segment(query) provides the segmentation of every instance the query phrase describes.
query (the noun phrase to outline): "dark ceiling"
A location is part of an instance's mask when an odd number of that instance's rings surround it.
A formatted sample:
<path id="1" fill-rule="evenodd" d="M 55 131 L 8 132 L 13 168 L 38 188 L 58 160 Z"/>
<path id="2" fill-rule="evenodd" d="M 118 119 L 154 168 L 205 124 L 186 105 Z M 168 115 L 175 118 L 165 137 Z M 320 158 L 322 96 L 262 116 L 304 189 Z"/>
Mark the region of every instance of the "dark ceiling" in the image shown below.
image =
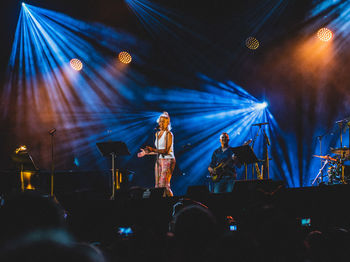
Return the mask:
<path id="1" fill-rule="evenodd" d="M 232 54 L 242 47 L 242 43 L 249 34 L 255 31 L 255 27 L 260 27 L 259 9 L 264 7 L 263 2 L 279 2 L 277 1 L 259 1 L 255 0 L 239 1 L 220 0 L 214 1 L 174 0 L 166 1 L 153 1 L 177 13 L 180 23 L 183 22 L 187 29 L 205 36 L 211 43 Z M 160 40 L 151 37 L 133 13 L 122 0 L 105 0 L 101 1 L 95 0 L 67 0 L 35 1 L 31 0 L 26 3 L 64 13 L 81 20 L 92 22 L 98 22 L 132 34 L 138 38 L 146 40 L 156 47 Z M 285 1 L 287 3 L 280 14 L 278 12 L 272 23 L 259 30 L 265 33 L 259 33 L 264 42 L 264 50 L 255 52 L 254 60 L 267 53 L 268 48 L 283 40 L 286 36 L 290 36 L 290 32 L 298 29 L 310 5 L 311 1 Z M 21 1 L 4 0 L 1 4 L 2 43 L 0 64 L 1 73 L 5 71 L 21 5 Z M 235 74 L 236 69 L 234 65 L 229 59 L 238 59 L 233 57 L 226 60 L 222 58 L 222 68 L 218 74 L 222 77 L 242 81 L 242 72 Z M 166 60 L 170 61 L 174 58 L 167 52 L 167 58 L 161 55 L 162 63 Z M 208 60 L 217 58 L 208 56 Z M 191 45 L 201 45 L 195 42 Z M 0 75 L 3 80 L 4 74 Z"/>

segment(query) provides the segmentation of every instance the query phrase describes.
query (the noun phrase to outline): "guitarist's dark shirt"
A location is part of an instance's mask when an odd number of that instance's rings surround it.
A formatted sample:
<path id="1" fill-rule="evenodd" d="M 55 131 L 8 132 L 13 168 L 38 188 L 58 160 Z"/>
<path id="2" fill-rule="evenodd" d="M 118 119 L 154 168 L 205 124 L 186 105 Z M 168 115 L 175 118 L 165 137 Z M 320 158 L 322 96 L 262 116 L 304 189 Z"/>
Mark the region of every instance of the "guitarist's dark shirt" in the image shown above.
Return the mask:
<path id="1" fill-rule="evenodd" d="M 214 151 L 212 157 L 210 165 L 210 167 L 214 168 L 220 164 L 221 163 L 228 161 L 228 159 L 232 159 L 232 155 L 234 154 L 232 150 L 232 147 L 229 147 L 223 152 L 221 147 L 220 147 Z M 226 166 L 225 171 L 227 171 L 225 174 L 225 176 L 236 176 L 236 172 L 235 167 L 237 163 L 235 163 L 237 162 L 232 160 L 231 162 L 230 160 Z"/>

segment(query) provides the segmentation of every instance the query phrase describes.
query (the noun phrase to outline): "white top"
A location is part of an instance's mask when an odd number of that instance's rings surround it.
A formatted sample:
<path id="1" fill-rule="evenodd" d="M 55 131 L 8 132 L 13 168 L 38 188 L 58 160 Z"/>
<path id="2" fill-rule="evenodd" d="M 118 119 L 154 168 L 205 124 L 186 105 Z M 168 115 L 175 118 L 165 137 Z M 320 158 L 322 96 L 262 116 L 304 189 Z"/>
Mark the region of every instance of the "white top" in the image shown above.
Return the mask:
<path id="1" fill-rule="evenodd" d="M 158 136 L 159 132 L 158 131 L 156 137 L 155 142 L 155 147 L 158 149 L 165 149 L 166 147 L 166 135 L 167 131 L 164 131 L 162 135 L 159 139 L 159 142 L 158 140 Z M 170 147 L 169 154 L 159 154 L 159 159 L 171 159 L 175 158 L 174 154 L 173 145 L 174 141 L 174 137 L 172 133 L 173 132 L 169 132 L 169 133 L 172 137 L 172 143 Z"/>

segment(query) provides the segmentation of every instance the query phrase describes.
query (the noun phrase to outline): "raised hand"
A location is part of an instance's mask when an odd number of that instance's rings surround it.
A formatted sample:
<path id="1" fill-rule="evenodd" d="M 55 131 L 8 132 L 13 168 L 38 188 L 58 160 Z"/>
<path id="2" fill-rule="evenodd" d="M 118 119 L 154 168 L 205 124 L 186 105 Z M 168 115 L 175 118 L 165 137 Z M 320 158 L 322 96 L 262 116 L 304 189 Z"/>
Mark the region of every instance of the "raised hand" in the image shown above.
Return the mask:
<path id="1" fill-rule="evenodd" d="M 140 158 L 143 157 L 147 154 L 145 150 L 144 149 L 140 149 L 142 150 L 136 155 Z"/>

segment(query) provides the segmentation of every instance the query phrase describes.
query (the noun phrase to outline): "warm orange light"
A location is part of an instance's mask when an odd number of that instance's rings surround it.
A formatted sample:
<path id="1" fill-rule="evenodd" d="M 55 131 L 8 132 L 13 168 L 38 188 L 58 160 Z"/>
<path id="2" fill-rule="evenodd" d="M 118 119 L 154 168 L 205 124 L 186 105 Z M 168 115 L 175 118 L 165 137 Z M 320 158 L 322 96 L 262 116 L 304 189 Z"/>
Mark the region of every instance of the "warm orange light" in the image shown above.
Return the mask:
<path id="1" fill-rule="evenodd" d="M 26 151 L 27 149 L 28 148 L 24 145 L 21 146 L 17 148 L 16 147 L 15 153 L 18 154 L 20 152 Z"/>
<path id="2" fill-rule="evenodd" d="M 74 70 L 79 71 L 83 68 L 83 66 L 82 62 L 78 59 L 75 58 L 70 60 L 70 65 Z"/>
<path id="3" fill-rule="evenodd" d="M 132 60 L 132 59 L 131 55 L 127 52 L 125 51 L 123 51 L 119 53 L 118 56 L 119 61 L 125 64 L 129 64 Z"/>
<path id="4" fill-rule="evenodd" d="M 333 45 L 329 42 L 321 42 L 318 38 L 314 37 L 310 37 L 307 39 L 303 39 L 300 43 L 295 46 L 295 50 L 294 55 L 295 55 L 293 65 L 297 67 L 295 69 L 304 75 L 306 74 L 310 77 L 317 77 L 328 72 L 327 68 L 332 68 L 335 61 L 334 56 L 334 50 Z"/>
<path id="5" fill-rule="evenodd" d="M 24 173 L 23 171 L 23 178 L 25 186 L 25 189 L 28 190 L 32 190 L 36 189 L 31 185 L 31 178 L 33 174 L 34 176 L 34 172 L 25 171 Z"/>
<path id="6" fill-rule="evenodd" d="M 248 37 L 245 42 L 247 48 L 252 49 L 250 50 L 254 50 L 258 48 L 259 46 L 259 41 L 254 37 Z"/>
<path id="7" fill-rule="evenodd" d="M 318 30 L 317 35 L 320 40 L 326 42 L 330 41 L 333 37 L 333 34 L 331 30 L 327 28 L 322 28 Z"/>

